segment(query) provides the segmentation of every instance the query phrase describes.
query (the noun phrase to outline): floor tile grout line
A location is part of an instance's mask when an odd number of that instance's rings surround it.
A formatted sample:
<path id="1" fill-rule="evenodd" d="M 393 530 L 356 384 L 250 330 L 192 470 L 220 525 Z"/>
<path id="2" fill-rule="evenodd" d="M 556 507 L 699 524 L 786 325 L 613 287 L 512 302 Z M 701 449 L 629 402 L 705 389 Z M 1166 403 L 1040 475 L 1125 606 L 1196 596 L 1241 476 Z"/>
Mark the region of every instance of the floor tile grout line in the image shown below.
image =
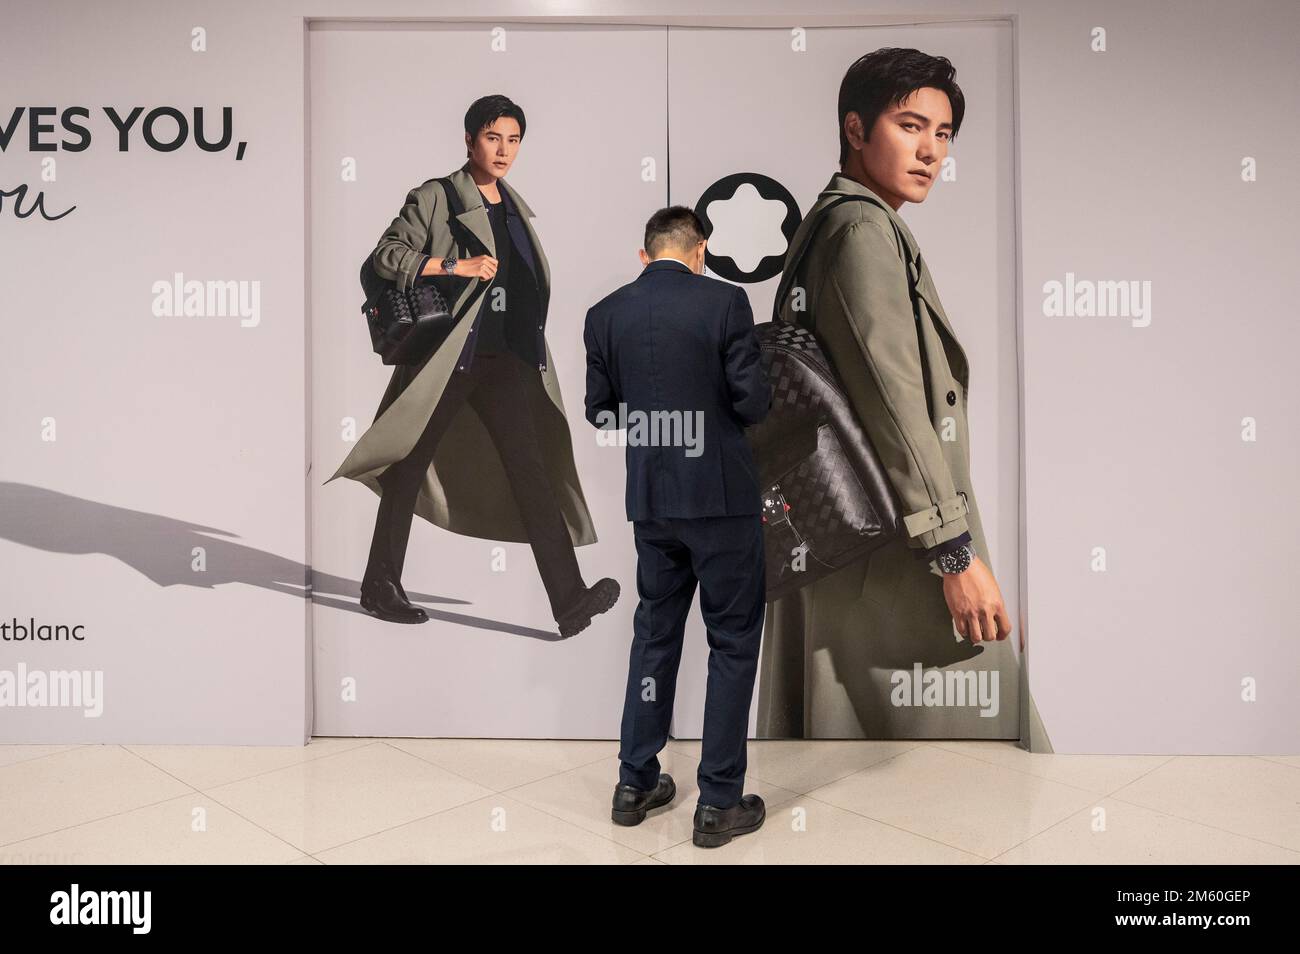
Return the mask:
<path id="1" fill-rule="evenodd" d="M 302 850 L 290 842 L 273 832 L 254 820 L 245 816 L 236 809 L 220 800 L 209 792 L 181 779 L 170 772 L 131 749 L 122 747 L 131 755 L 153 768 L 172 778 L 179 783 L 187 786 L 194 792 L 218 804 L 224 809 L 279 842 L 295 850 Z"/>
<path id="2" fill-rule="evenodd" d="M 573 826 L 581 830 L 605 839 L 617 845 L 640 853 L 647 857 L 653 857 L 653 853 L 647 853 L 638 848 L 634 848 L 616 840 L 603 833 L 592 831 L 537 805 L 515 797 L 515 800 L 527 806 Z M 609 755 L 599 758 L 548 777 L 519 785 L 507 790 L 503 790 L 502 794 L 506 794 L 520 788 L 546 781 L 583 769 L 609 758 Z M 656 849 L 657 853 L 682 844 L 691 839 L 686 838 L 664 848 Z M 687 753 L 677 751 L 673 754 L 692 760 L 698 764 L 699 760 Z"/>
<path id="3" fill-rule="evenodd" d="M 1287 850 L 1295 851 L 1296 850 L 1287 846 L 1269 842 L 1263 839 L 1256 838 L 1216 826 L 1206 824 L 1193 819 L 1156 809 L 1118 797 L 1117 793 L 1129 786 L 1135 784 L 1142 779 L 1162 768 L 1182 756 L 1169 756 L 1139 775 L 1129 781 L 1124 783 L 1118 787 L 1107 792 L 1099 792 L 1070 785 L 1066 783 L 1059 782 L 1054 779 L 1046 779 L 1042 776 L 1035 775 L 1031 773 L 1020 772 L 1043 781 L 1049 781 L 1072 788 L 1077 791 L 1094 796 L 1098 800 L 1105 798 L 1114 798 L 1119 801 L 1155 812 L 1162 815 L 1184 821 L 1200 824 L 1204 827 L 1210 828 L 1221 831 L 1225 833 L 1247 838 L 1258 842 Z M 1004 855 L 1009 852 L 1033 839 L 1038 837 L 1074 817 L 1081 812 L 1090 810 L 1089 805 L 1082 808 L 1049 825 L 1040 831 L 1029 835 L 993 856 L 988 860 L 993 860 Z M 885 824 L 891 824 L 882 820 L 866 814 L 852 809 L 843 809 Z M 1004 766 L 997 763 L 975 758 L 974 756 L 966 756 L 974 760 L 997 767 L 1006 768 L 1011 768 L 1008 766 Z M 935 746 L 953 754 L 965 755 L 942 746 Z M 809 793 L 809 796 L 826 804 L 832 804 L 822 799 L 818 799 Z M 970 850 L 954 845 L 949 846 L 964 851 Z M 868 766 L 858 771 L 866 771 L 874 766 Z M 1015 769 L 1010 769 L 1013 771 L 1020 771 Z M 831 807 L 843 807 L 833 805 Z M 947 843 L 939 841 L 945 845 Z M 900 830 L 911 831 L 907 829 Z M 971 852 L 978 855 L 979 853 Z M 913 832 L 913 834 L 921 834 Z"/>
<path id="4" fill-rule="evenodd" d="M 507 791 L 512 791 L 515 789 L 538 783 L 559 777 L 561 775 L 567 774 L 578 771 L 581 769 L 587 768 L 599 762 L 604 761 L 610 757 L 608 755 L 585 763 L 562 772 L 557 773 L 544 779 L 539 779 L 534 782 L 524 783 Z M 690 760 L 694 762 L 698 765 L 699 759 L 688 753 L 677 750 L 671 750 L 676 755 Z M 618 845 L 625 847 L 630 847 L 608 836 L 598 832 L 591 832 L 607 839 Z M 525 803 L 544 812 L 563 821 L 568 821 L 559 816 L 529 803 Z M 657 851 L 667 850 L 672 847 L 685 843 L 690 838 L 686 838 L 681 841 L 675 842 L 666 848 L 657 849 Z M 644 852 L 640 849 L 633 848 L 632 850 L 640 852 L 647 857 L 653 857 L 653 854 Z M 678 740 L 670 738 L 669 742 Z M 667 743 L 664 750 L 668 750 Z M 585 831 L 590 831 L 587 829 L 581 829 Z"/>
<path id="5" fill-rule="evenodd" d="M 481 799 L 490 797 L 494 795 L 505 795 L 510 789 L 497 790 L 492 787 L 460 774 L 451 769 L 391 744 L 389 738 L 379 737 L 365 737 L 370 740 L 351 747 L 338 752 L 331 753 L 309 760 L 305 760 L 238 779 L 221 783 L 213 787 L 218 788 L 264 776 L 275 772 L 288 770 L 304 766 L 309 762 L 316 762 L 357 751 L 375 745 L 383 745 L 394 751 L 418 760 L 423 763 L 455 776 L 460 779 L 488 790 L 488 794 L 421 816 L 357 838 L 316 850 L 319 851 L 327 851 L 392 830 L 406 824 L 412 824 L 435 816 Z M 296 845 L 262 826 L 219 798 L 207 789 L 200 789 L 194 786 L 189 786 L 195 791 L 205 795 L 215 801 L 227 810 L 279 840 L 296 850 L 312 857 L 316 857 L 316 853 L 308 850 L 304 847 Z M 572 771 L 588 766 L 609 757 L 603 756 L 565 771 Z M 580 831 L 588 831 L 551 813 L 542 811 L 546 814 L 575 828 Z M 161 771 L 165 771 L 138 754 L 133 752 L 131 753 Z M 629 847 L 606 837 L 606 840 L 625 848 Z M 536 808 L 527 803 L 517 799 L 512 799 L 527 807 Z M 643 854 L 639 849 L 629 849 Z M 565 772 L 560 772 L 555 775 L 565 774 Z M 591 832 L 601 837 L 599 833 Z M 530 782 L 522 784 L 533 784 Z M 545 779 L 538 779 L 539 782 Z M 550 778 L 555 776 L 546 776 Z M 190 784 L 182 782 L 182 784 Z"/>
<path id="6" fill-rule="evenodd" d="M 1277 761 L 1281 758 L 1293 757 L 1295 756 L 1274 756 L 1256 755 L 1252 754 L 1249 757 L 1258 759 L 1272 763 L 1285 766 L 1300 771 L 1300 765 L 1293 765 L 1287 762 Z M 1197 757 L 1195 756 L 1187 756 L 1190 757 Z"/>
<path id="7" fill-rule="evenodd" d="M 1110 792 L 1087 788 L 1044 775 L 1019 769 L 1002 763 L 959 751 L 939 745 L 932 746 L 948 753 L 961 756 L 983 764 L 1005 769 L 1043 781 L 1061 785 L 1086 793 L 1103 797 L 1109 797 Z M 1144 777 L 1151 772 L 1155 771 L 1179 756 L 1167 756 L 1158 764 L 1143 772 L 1129 781 L 1121 784 L 1121 788 Z M 1110 756 L 1100 755 L 1099 758 L 1112 758 L 1125 756 Z M 1151 756 L 1136 756 L 1140 757 L 1153 757 Z"/>
<path id="8" fill-rule="evenodd" d="M 584 769 L 603 761 L 609 757 L 604 757 L 577 765 L 546 776 L 519 783 L 502 790 L 503 793 L 515 792 L 519 789 L 555 779 L 561 776 Z"/>
<path id="9" fill-rule="evenodd" d="M 601 837 L 619 847 L 625 848 L 644 855 L 639 849 L 632 848 L 584 828 L 569 821 L 528 803 L 508 795 L 503 791 L 494 791 L 479 797 L 417 819 L 394 826 L 379 832 L 357 838 L 319 851 L 328 851 L 369 838 L 408 824 L 413 824 L 419 821 L 423 821 L 440 814 L 472 804 L 477 801 L 481 801 L 498 796 L 503 796 L 528 809 L 536 811 L 562 823 L 576 831 Z M 330 863 L 317 858 L 323 864 Z"/>
<path id="10" fill-rule="evenodd" d="M 1294 852 L 1300 860 L 1300 851 L 1282 845 L 1278 845 L 1235 832 L 1219 828 L 1194 819 L 1186 818 L 1140 804 L 1116 798 L 1115 800 L 1129 806 L 1142 809 L 1163 817 L 1192 824 L 1200 827 L 1289 851 Z M 1080 814 L 1094 810 L 1098 805 L 1084 807 L 1074 812 L 1040 832 L 1027 838 L 997 855 L 993 860 L 1001 857 L 1032 840 L 1046 834 L 1052 830 L 1070 821 Z M 1103 798 L 1114 798 L 1114 795 L 1107 795 Z M 1058 863 L 1073 863 L 1071 862 L 1054 862 Z"/>
<path id="11" fill-rule="evenodd" d="M 1221 758 L 1242 756 L 1212 756 L 1170 755 L 1141 774 L 1109 791 L 1088 788 L 1032 772 L 1026 771 L 940 744 L 948 740 L 915 740 L 918 744 L 818 785 L 808 791 L 798 791 L 752 773 L 746 773 L 752 779 L 792 793 L 792 797 L 773 805 L 774 810 L 803 797 L 898 830 L 989 861 L 1000 858 L 1031 840 L 1064 824 L 1090 808 L 1085 806 L 988 858 L 979 853 L 888 822 L 865 813 L 833 804 L 817 797 L 813 792 L 890 761 L 922 747 L 938 748 L 945 752 L 961 756 L 995 768 L 1001 768 L 1066 787 L 1098 799 L 1109 798 L 1163 816 L 1288 852 L 1298 852 L 1293 847 L 1250 835 L 1191 817 L 1142 804 L 1123 797 L 1118 793 L 1176 760 L 1199 758 Z M 235 779 L 224 781 L 213 787 L 218 788 L 257 778 L 279 771 L 303 767 L 309 763 L 359 751 L 372 745 L 381 744 L 486 790 L 487 794 L 402 823 L 411 824 L 496 795 L 504 796 L 579 831 L 594 835 L 646 858 L 661 861 L 660 854 L 685 843 L 687 839 L 647 852 L 585 828 L 547 810 L 519 799 L 515 793 L 519 789 L 577 771 L 608 759 L 607 754 L 544 776 L 501 789 L 484 784 L 445 765 L 392 744 L 392 739 L 385 737 L 347 737 L 357 739 L 357 744 L 338 751 Z M 124 744 L 114 743 L 81 743 L 68 745 L 58 751 L 8 764 L 4 767 L 24 765 L 59 755 L 66 755 L 83 748 L 104 746 L 121 749 L 185 787 L 188 792 L 100 816 L 2 844 L 0 847 L 13 847 L 27 841 L 66 831 L 151 807 L 196 793 L 211 799 L 233 814 L 305 857 L 321 862 L 316 853 L 289 842 L 214 796 L 210 789 L 198 787 L 173 774 L 165 768 Z M 331 850 L 400 827 L 396 825 L 319 851 Z M 1262 756 L 1249 755 L 1245 757 L 1293 768 L 1300 768 Z M 686 751 L 677 748 L 674 753 L 698 763 L 698 758 Z M 1098 754 L 1098 758 L 1107 758 L 1105 754 Z"/>
<path id="12" fill-rule="evenodd" d="M 1223 827 L 1173 812 L 1157 808 L 1124 798 L 1117 793 L 1106 796 L 1124 804 L 1154 812 L 1174 819 L 1199 825 L 1220 832 L 1300 854 L 1300 849 Z"/>
<path id="13" fill-rule="evenodd" d="M 463 775 L 444 765 L 422 756 L 417 757 L 437 767 L 499 793 L 503 794 L 525 786 L 539 783 L 579 769 L 587 767 L 610 757 L 605 755 L 556 772 L 503 788 L 497 789 L 493 786 L 488 785 L 469 776 Z"/>
<path id="14" fill-rule="evenodd" d="M 191 791 L 182 793 L 102 815 L 33 835 L 29 835 L 15 841 L 0 843 L 0 848 L 7 848 L 25 841 L 54 834 L 122 815 L 161 804 L 190 794 L 200 792 L 197 788 L 167 773 L 162 772 Z M 138 759 L 139 756 L 117 743 L 89 743 L 75 748 L 82 748 L 92 745 L 101 745 L 107 748 L 116 748 Z M 25 761 L 36 761 L 40 758 L 63 754 L 67 754 L 70 749 L 63 752 L 55 753 Z M 151 763 L 147 763 L 152 768 L 158 769 Z"/>
<path id="15" fill-rule="evenodd" d="M 237 808 L 225 802 L 209 792 L 202 790 L 197 790 L 201 794 L 215 802 L 227 811 L 278 841 L 297 851 L 308 854 L 305 848 L 295 844 L 277 833 L 267 828 L 259 822 L 245 815 Z"/>
<path id="16" fill-rule="evenodd" d="M 344 750 L 314 757 L 310 759 L 303 759 L 263 771 L 256 772 L 250 775 L 224 780 L 213 785 L 213 788 L 240 783 L 275 772 L 282 771 L 325 759 L 331 758 L 361 749 L 376 743 L 381 740 L 374 740 L 370 742 L 360 744 Z M 122 744 L 123 748 L 162 771 L 166 772 L 166 769 L 129 748 L 128 744 Z M 198 790 L 208 792 L 208 788 L 201 788 L 186 782 Z M 210 746 L 195 746 L 201 748 L 207 748 Z M 189 748 L 191 746 L 178 746 Z"/>
<path id="17" fill-rule="evenodd" d="M 387 740 L 379 740 L 380 744 L 386 745 L 393 750 L 417 759 L 424 763 L 432 766 L 453 775 L 462 780 L 471 783 L 495 793 L 502 791 L 475 779 L 425 757 L 403 749 Z"/>
<path id="18" fill-rule="evenodd" d="M 0 849 L 11 848 L 24 842 L 64 832 L 159 805 L 194 794 L 203 794 L 197 790 L 191 787 L 191 791 L 169 796 L 155 801 L 133 806 L 129 808 L 88 819 L 72 824 L 26 836 L 15 841 L 0 843 Z"/>
<path id="19" fill-rule="evenodd" d="M 919 832 L 913 832 L 909 829 L 904 828 L 886 821 L 853 809 L 844 808 L 842 809 L 880 823 L 889 825 L 918 836 L 927 838 L 938 843 L 946 845 L 952 848 L 976 855 L 978 857 L 986 858 L 986 860 L 991 860 L 1017 847 L 1044 832 L 1077 813 L 1078 812 L 1072 812 L 1064 818 L 1052 823 L 1041 831 L 1029 835 L 1003 850 L 992 856 L 985 856 L 978 852 L 975 852 L 957 845 L 953 845 L 936 838 L 925 835 Z M 962 753 L 952 750 L 940 745 L 931 744 L 930 747 L 939 749 L 944 752 L 951 754 L 959 755 L 988 766 L 996 768 L 1004 768 L 1022 775 L 1034 778 L 1040 781 L 1062 785 L 1073 790 L 1090 796 L 1096 798 L 1110 797 L 1109 795 L 1101 794 L 1092 790 L 1086 789 L 1060 782 L 1054 779 L 1049 779 L 1042 776 L 1020 771 L 996 762 L 992 762 L 972 756 L 967 756 Z M 879 763 L 874 763 L 861 769 L 843 778 L 848 778 L 855 774 L 859 774 L 886 762 L 916 750 L 914 749 L 909 749 Z M 1167 763 L 1168 759 L 1153 767 L 1133 781 L 1136 781 L 1148 774 L 1155 771 Z M 817 797 L 809 792 L 808 796 L 820 802 L 836 807 L 842 808 L 842 806 L 838 806 Z"/>
<path id="20" fill-rule="evenodd" d="M 317 849 L 316 851 L 334 850 L 333 849 L 353 842 L 359 840 L 386 832 L 403 825 L 425 820 L 439 814 L 461 807 L 466 804 L 470 804 L 474 801 L 490 797 L 494 794 L 499 794 L 490 790 L 490 787 L 475 782 L 462 776 L 456 776 L 463 781 L 469 782 L 476 785 L 481 788 L 488 789 L 488 794 L 484 795 L 451 805 L 445 808 L 393 826 L 353 839 L 323 848 Z M 281 836 L 275 834 L 241 813 L 237 809 L 223 801 L 210 791 L 202 790 L 202 793 L 216 801 L 228 810 L 254 825 L 258 827 L 297 850 L 305 854 L 315 857 L 315 852 L 311 851 L 304 847 L 294 844 Z M 319 761 L 362 749 L 376 744 L 381 745 L 387 745 L 385 739 L 372 739 L 371 742 L 342 751 L 344 752 L 332 753 L 309 761 Z M 416 759 L 424 764 L 433 765 L 433 767 L 446 771 L 450 774 L 457 774 L 444 769 L 440 766 L 435 765 L 410 753 L 392 746 L 387 746 L 393 750 Z M 290 769 L 307 764 L 306 762 L 299 762 L 272 771 L 278 771 Z M 272 774 L 268 772 L 253 776 L 247 778 L 256 778 L 266 774 Z M 218 788 L 223 787 L 228 784 L 236 784 L 232 782 L 215 786 Z M 241 779 L 240 781 L 244 781 L 248 779 Z"/>
<path id="21" fill-rule="evenodd" d="M 993 856 L 986 856 L 979 852 L 968 848 L 946 842 L 934 836 L 912 830 L 892 822 L 840 805 L 829 802 L 812 794 L 806 794 L 805 797 L 831 808 L 847 812 L 858 817 L 866 819 L 915 837 L 985 860 L 992 860 Z"/>
<path id="22" fill-rule="evenodd" d="M 935 748 L 947 753 L 961 756 L 982 764 L 1011 771 L 1043 781 L 1061 785 L 1086 793 L 1106 797 L 1109 793 L 1087 788 L 1036 773 L 1027 771 L 976 755 L 949 748 L 941 744 L 947 740 L 916 740 L 917 744 L 871 763 L 852 770 L 843 775 L 817 785 L 804 794 L 843 780 L 923 747 Z M 783 788 L 787 787 L 784 783 L 763 778 L 747 769 L 747 775 L 771 785 Z M 1158 765 L 1147 771 L 1153 771 L 1171 760 L 1181 756 L 1168 756 Z M 1114 756 L 1099 755 L 1100 759 Z M 893 741 L 891 740 L 862 740 L 866 741 Z M 1145 776 L 1146 772 L 1131 781 Z M 787 741 L 785 740 L 760 740 L 764 741 Z M 850 740 L 829 740 L 833 741 L 852 741 Z"/>
<path id="23" fill-rule="evenodd" d="M 620 842 L 606 834 L 586 828 L 541 806 L 521 799 L 515 796 L 511 796 L 508 790 L 500 793 L 525 806 L 571 826 L 579 830 L 599 837 L 617 846 L 640 853 L 646 857 L 651 856 L 641 849 Z M 595 763 L 588 763 L 577 768 L 583 768 Z M 558 776 L 550 776 L 553 778 Z M 548 779 L 538 780 L 543 781 Z"/>
<path id="24" fill-rule="evenodd" d="M 488 794 L 476 796 L 465 801 L 456 803 L 418 817 L 401 822 L 345 841 L 319 848 L 311 849 L 299 846 L 293 846 L 298 850 L 314 858 L 320 853 L 333 850 L 413 824 L 433 818 L 437 816 L 494 796 L 498 793 L 488 791 Z M 323 864 L 329 864 L 321 859 L 317 858 Z"/>
<path id="25" fill-rule="evenodd" d="M 791 788 L 785 783 L 762 777 L 757 774 L 747 767 L 745 776 L 768 785 L 798 794 L 807 794 L 814 790 L 839 781 L 912 751 L 924 744 L 923 740 L 916 745 L 909 746 L 901 751 L 893 753 L 867 765 L 849 770 L 846 774 L 816 785 L 807 792 L 801 791 Z M 699 761 L 696 757 L 678 750 L 678 754 L 682 754 Z M 863 740 L 867 741 L 893 741 L 891 740 Z M 787 741 L 785 740 L 759 740 L 763 741 Z M 851 740 L 828 740 L 832 741 L 853 741 Z M 821 740 L 805 740 L 809 741 L 823 741 Z M 793 741 L 806 741 L 804 740 L 789 740 Z"/>
<path id="26" fill-rule="evenodd" d="M 6 769 L 38 761 L 67 753 L 78 748 L 85 748 L 91 746 L 105 746 L 126 747 L 119 743 L 30 743 L 34 745 L 58 745 L 62 747 L 60 751 L 46 753 L 41 755 L 6 763 L 0 766 L 0 775 Z M 27 743 L 2 743 L 6 745 L 27 745 Z"/>
<path id="27" fill-rule="evenodd" d="M 916 745 L 909 746 L 901 751 L 893 753 L 867 765 L 848 770 L 845 775 L 838 776 L 823 783 L 819 783 L 807 791 L 797 791 L 797 794 L 807 794 L 816 789 L 842 780 L 852 775 L 912 751 L 924 744 L 923 740 Z M 796 791 L 785 783 L 762 777 L 747 767 L 746 776 L 762 783 L 788 791 Z M 888 740 L 863 740 L 867 741 L 890 741 Z M 786 741 L 784 740 L 761 740 L 765 741 Z M 830 740 L 834 741 L 850 741 L 848 740 Z M 820 740 L 807 740 L 811 741 L 822 741 Z"/>
<path id="28" fill-rule="evenodd" d="M 1038 832 L 1030 835 L 995 855 L 992 860 L 1002 857 L 1033 840 L 1072 820 L 1078 815 L 1095 810 L 1098 806 L 1094 803 L 1093 805 L 1084 806 L 1076 811 L 1072 812 Z M 1110 796 L 1100 796 L 1105 799 Z"/>

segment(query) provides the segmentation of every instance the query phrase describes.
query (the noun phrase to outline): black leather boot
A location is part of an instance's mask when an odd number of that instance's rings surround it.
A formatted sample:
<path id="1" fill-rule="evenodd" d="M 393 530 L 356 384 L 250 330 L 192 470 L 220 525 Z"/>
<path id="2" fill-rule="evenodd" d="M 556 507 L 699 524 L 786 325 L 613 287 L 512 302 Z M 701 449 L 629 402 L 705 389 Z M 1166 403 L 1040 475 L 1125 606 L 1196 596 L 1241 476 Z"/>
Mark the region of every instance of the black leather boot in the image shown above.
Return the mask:
<path id="1" fill-rule="evenodd" d="M 717 847 L 729 843 L 734 836 L 755 831 L 762 826 L 765 819 L 765 806 L 761 797 L 755 794 L 744 795 L 736 805 L 723 809 L 701 803 L 697 805 L 694 820 L 693 843 L 699 847 Z"/>
<path id="2" fill-rule="evenodd" d="M 429 619 L 425 610 L 410 603 L 393 574 L 390 566 L 381 563 L 372 572 L 369 568 L 362 582 L 360 605 L 370 614 L 386 621 L 402 623 L 423 623 Z"/>
<path id="3" fill-rule="evenodd" d="M 571 637 L 589 626 L 594 616 L 607 611 L 615 604 L 620 594 L 619 584 L 611 578 L 602 578 L 590 587 L 586 587 L 580 595 L 576 605 L 565 612 L 557 619 L 560 635 L 564 638 Z"/>
<path id="4" fill-rule="evenodd" d="M 668 804 L 675 796 L 675 784 L 671 776 L 665 773 L 660 775 L 656 788 L 652 791 L 646 791 L 621 783 L 615 787 L 611 817 L 614 823 L 624 826 L 634 826 L 640 824 L 646 816 L 647 812 Z"/>

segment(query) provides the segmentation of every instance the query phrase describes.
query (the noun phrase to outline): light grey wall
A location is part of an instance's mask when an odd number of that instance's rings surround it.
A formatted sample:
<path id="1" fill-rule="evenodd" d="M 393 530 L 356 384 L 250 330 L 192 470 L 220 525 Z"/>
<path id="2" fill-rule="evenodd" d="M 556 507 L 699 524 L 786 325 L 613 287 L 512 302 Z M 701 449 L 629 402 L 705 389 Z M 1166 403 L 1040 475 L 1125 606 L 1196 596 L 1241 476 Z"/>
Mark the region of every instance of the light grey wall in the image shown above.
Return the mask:
<path id="1" fill-rule="evenodd" d="M 1056 752 L 1297 752 L 1300 659 L 1290 598 L 1300 507 L 1293 493 L 1300 440 L 1285 408 L 1297 328 L 1288 311 L 1296 290 L 1297 129 L 1296 7 L 1289 3 L 878 0 L 869 7 L 883 22 L 1013 14 L 1017 63 L 1019 208 L 1023 440 L 1021 613 L 1035 696 Z M 43 184 L 50 208 L 81 207 L 60 224 L 0 216 L 5 272 L 2 431 L 5 442 L 0 560 L 4 615 L 93 626 L 85 645 L 0 650 L 39 667 L 106 668 L 114 702 L 98 721 L 51 709 L 2 712 L 3 741 L 284 742 L 303 736 L 303 600 L 274 590 L 305 558 L 304 17 L 537 16 L 535 3 L 327 2 L 103 3 L 59 1 L 10 9 L 0 44 L 6 111 L 16 105 L 232 105 L 249 155 L 116 153 L 103 115 L 92 118 L 96 145 L 81 155 L 58 153 L 59 181 Z M 262 281 L 262 324 L 152 318 L 148 286 L 178 270 L 197 277 Z M 1042 287 L 1069 274 L 1092 281 L 1151 281 L 1152 322 L 1045 317 Z M 568 3 L 565 14 L 668 16 L 796 25 L 780 0 L 657 2 Z M 237 535 L 209 541 L 208 581 L 218 552 L 226 575 L 210 590 L 192 585 L 188 530 L 169 519 Z M 39 182 L 40 157 L 14 146 L 0 155 L 0 186 Z M 391 92 L 413 103 L 442 94 L 447 82 L 431 62 L 425 83 Z M 827 1 L 817 11 L 862 23 L 864 4 Z M 208 53 L 189 52 L 192 27 L 208 29 Z M 58 419 L 58 442 L 38 439 L 45 416 Z M 1243 157 L 1258 160 L 1258 181 L 1242 182 Z M 1258 422 L 1258 440 L 1241 440 L 1243 417 Z M 1091 52 L 1093 29 L 1105 28 L 1107 52 Z M 1093 570 L 1096 547 L 1105 548 L 1106 572 Z M 1243 681 L 1256 683 L 1256 701 L 1243 701 Z"/>
<path id="2" fill-rule="evenodd" d="M 4 448 L 0 485 L 0 618 L 85 626 L 80 644 L 0 642 L 0 669 L 102 671 L 104 711 L 94 719 L 73 708 L 0 708 L 0 741 L 301 744 L 307 735 L 305 585 L 302 30 L 296 18 L 251 6 L 55 2 L 5 5 L 0 51 L 3 123 L 17 106 L 89 107 L 92 142 L 86 152 L 30 152 L 25 119 L 0 159 L 0 188 L 43 190 L 50 214 L 77 207 L 59 222 L 15 218 L 11 197 L 0 214 L 3 270 L 0 427 Z M 125 153 L 101 107 L 135 107 L 234 108 L 234 137 L 249 142 L 244 160 L 188 146 L 167 154 L 148 151 L 138 133 Z M 179 272 L 187 279 L 260 282 L 260 321 L 245 328 L 238 317 L 157 317 L 152 286 Z M 191 52 L 190 30 L 206 27 L 208 52 Z M 193 570 L 195 546 L 206 549 L 206 570 Z M 46 440 L 44 419 L 53 418 L 56 440 Z M 65 139 L 56 117 L 48 142 Z M 48 158 L 56 178 L 42 178 Z"/>

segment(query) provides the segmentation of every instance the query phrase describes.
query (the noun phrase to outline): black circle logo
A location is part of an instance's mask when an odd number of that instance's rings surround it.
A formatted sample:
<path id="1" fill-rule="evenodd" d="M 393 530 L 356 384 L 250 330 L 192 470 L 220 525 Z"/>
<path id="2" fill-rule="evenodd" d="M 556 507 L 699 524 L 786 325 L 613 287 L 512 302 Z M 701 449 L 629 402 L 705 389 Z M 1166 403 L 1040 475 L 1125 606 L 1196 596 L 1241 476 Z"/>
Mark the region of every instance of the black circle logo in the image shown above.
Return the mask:
<path id="1" fill-rule="evenodd" d="M 787 242 L 787 249 L 802 219 L 802 215 L 793 196 L 780 182 L 759 173 L 743 172 L 729 175 L 716 181 L 707 188 L 696 203 L 695 211 L 705 226 L 706 238 L 713 232 L 713 225 L 708 215 L 710 203 L 732 199 L 741 185 L 750 184 L 763 199 L 782 202 L 787 210 L 781 228 Z M 786 252 L 763 257 L 753 270 L 748 272 L 741 270 L 730 256 L 718 254 L 706 246 L 705 262 L 707 267 L 716 274 L 728 280 L 740 283 L 759 283 L 782 273 Z"/>

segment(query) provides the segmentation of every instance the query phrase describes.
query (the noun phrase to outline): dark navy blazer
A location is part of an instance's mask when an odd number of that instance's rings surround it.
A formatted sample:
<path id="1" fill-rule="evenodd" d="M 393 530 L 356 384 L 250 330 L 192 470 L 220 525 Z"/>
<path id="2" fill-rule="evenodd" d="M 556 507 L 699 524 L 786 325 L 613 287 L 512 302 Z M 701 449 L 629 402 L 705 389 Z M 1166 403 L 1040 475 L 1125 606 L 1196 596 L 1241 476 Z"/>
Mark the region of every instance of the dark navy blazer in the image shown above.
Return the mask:
<path id="1" fill-rule="evenodd" d="M 749 514 L 761 512 L 759 479 L 743 429 L 762 420 L 771 406 L 772 390 L 762 367 L 749 299 L 743 287 L 692 272 L 683 262 L 661 258 L 648 264 L 637 279 L 613 292 L 588 310 L 584 331 L 587 358 L 586 417 L 595 427 L 626 428 L 626 510 L 629 521 L 660 517 L 696 517 Z"/>

